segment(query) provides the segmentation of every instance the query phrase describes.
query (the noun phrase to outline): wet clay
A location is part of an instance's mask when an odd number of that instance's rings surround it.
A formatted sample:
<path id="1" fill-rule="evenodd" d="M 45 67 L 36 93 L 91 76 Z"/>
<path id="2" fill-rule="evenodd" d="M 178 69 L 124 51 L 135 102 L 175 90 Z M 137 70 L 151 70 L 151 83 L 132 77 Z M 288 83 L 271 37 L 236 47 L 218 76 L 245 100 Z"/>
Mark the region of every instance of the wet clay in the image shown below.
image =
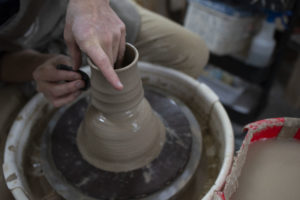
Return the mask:
<path id="1" fill-rule="evenodd" d="M 158 116 L 153 112 L 148 102 L 144 97 L 144 92 L 140 76 L 137 68 L 138 54 L 137 50 L 131 45 L 127 44 L 126 49 L 123 68 L 115 70 L 124 86 L 123 91 L 117 91 L 110 85 L 102 74 L 94 64 L 89 60 L 92 72 L 91 83 L 91 103 L 88 108 L 82 124 L 80 126 L 77 137 L 77 145 L 83 157 L 91 164 L 96 167 L 106 171 L 119 172 L 124 172 L 140 168 L 145 166 L 152 161 L 159 155 L 165 140 L 165 128 Z"/>
<path id="2" fill-rule="evenodd" d="M 239 177 L 239 184 L 237 192 L 233 195 L 232 200 L 281 200 L 285 199 L 292 200 L 296 200 L 300 199 L 300 172 L 299 174 L 300 166 L 300 142 L 295 140 L 282 139 L 276 140 L 271 140 L 256 142 L 250 145 L 244 167 L 242 171 L 241 177 Z"/>

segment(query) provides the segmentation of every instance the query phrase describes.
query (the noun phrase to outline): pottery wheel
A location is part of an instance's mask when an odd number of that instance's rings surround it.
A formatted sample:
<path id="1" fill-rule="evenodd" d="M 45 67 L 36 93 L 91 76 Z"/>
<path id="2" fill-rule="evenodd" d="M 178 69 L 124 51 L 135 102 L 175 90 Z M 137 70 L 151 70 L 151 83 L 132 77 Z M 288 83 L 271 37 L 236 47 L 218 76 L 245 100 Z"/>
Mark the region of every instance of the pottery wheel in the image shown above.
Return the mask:
<path id="1" fill-rule="evenodd" d="M 75 103 L 68 107 L 62 108 L 54 115 L 45 132 L 42 141 L 41 158 L 44 172 L 46 177 L 53 188 L 66 199 L 100 199 L 107 200 L 114 199 L 119 200 L 147 198 L 154 194 L 156 194 L 168 187 L 170 188 L 174 182 L 182 176 L 184 171 L 187 171 L 182 179 L 183 183 L 188 182 L 193 175 L 196 169 L 200 159 L 201 147 L 201 143 L 195 143 L 194 134 L 195 128 L 191 129 L 191 119 L 194 116 L 187 116 L 187 112 L 173 100 L 162 93 L 150 88 L 145 88 L 145 96 L 151 105 L 154 111 L 159 114 L 166 128 L 166 141 L 159 156 L 147 166 L 133 171 L 118 173 L 108 172 L 94 167 L 84 160 L 79 152 L 76 143 L 76 137 L 77 131 L 82 120 L 89 101 L 88 97 L 83 97 Z M 173 186 L 172 190 L 182 188 L 182 183 Z"/>

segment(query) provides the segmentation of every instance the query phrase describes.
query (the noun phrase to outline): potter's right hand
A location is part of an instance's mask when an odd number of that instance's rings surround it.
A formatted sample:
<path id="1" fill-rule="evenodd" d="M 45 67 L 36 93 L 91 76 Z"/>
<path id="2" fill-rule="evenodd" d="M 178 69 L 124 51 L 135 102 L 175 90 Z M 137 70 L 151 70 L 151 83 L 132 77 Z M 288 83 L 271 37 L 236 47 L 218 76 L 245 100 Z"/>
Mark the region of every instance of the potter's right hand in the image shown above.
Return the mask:
<path id="1" fill-rule="evenodd" d="M 72 65 L 71 59 L 69 57 L 61 55 L 55 55 L 42 64 L 33 72 L 33 76 L 36 82 L 38 91 L 44 94 L 44 95 L 55 107 L 59 107 L 66 104 L 71 102 L 77 98 L 80 94 L 80 89 L 84 87 L 84 83 L 81 79 L 81 75 L 78 73 L 70 71 L 56 69 L 56 66 L 62 64 L 70 66 Z"/>
<path id="2" fill-rule="evenodd" d="M 90 57 L 93 62 L 102 72 L 105 77 L 112 85 L 116 89 L 121 90 L 123 86 L 114 70 L 114 64 L 121 65 L 125 49 L 125 37 L 126 33 L 124 24 L 112 9 L 109 4 L 109 0 L 70 0 L 68 6 L 66 16 L 66 21 L 64 33 L 64 37 L 72 58 L 74 60 L 75 68 L 73 69 L 77 70 L 81 63 L 81 51 L 85 52 Z"/>

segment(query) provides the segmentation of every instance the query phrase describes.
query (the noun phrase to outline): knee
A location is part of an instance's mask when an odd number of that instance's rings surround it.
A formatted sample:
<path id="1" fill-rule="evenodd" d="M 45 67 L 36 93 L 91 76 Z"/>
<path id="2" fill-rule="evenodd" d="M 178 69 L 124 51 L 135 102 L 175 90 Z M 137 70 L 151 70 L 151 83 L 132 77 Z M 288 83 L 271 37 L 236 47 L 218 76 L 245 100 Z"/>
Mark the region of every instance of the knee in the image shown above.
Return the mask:
<path id="1" fill-rule="evenodd" d="M 193 77 L 196 78 L 202 73 L 204 67 L 207 65 L 209 57 L 209 50 L 206 45 L 204 41 L 204 40 L 201 39 L 200 36 L 193 34 L 193 38 L 192 36 L 190 41 L 188 54 L 189 60 L 188 58 L 187 71 L 188 69 L 187 73 Z"/>

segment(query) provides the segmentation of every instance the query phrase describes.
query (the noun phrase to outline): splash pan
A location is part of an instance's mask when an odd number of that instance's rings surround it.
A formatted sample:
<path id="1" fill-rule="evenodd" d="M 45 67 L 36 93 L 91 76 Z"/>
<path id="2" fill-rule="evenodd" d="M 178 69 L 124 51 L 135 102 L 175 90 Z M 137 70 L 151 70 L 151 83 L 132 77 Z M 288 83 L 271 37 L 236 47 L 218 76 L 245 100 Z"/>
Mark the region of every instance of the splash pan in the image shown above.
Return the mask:
<path id="1" fill-rule="evenodd" d="M 127 172 L 118 173 L 108 172 L 94 167 L 84 160 L 79 152 L 75 141 L 79 125 L 83 119 L 89 100 L 89 96 L 85 95 L 72 105 L 59 109 L 50 121 L 47 129 L 42 138 L 41 158 L 42 164 L 42 168 L 47 179 L 53 188 L 66 199 L 71 200 L 81 199 L 92 200 L 110 199 L 112 197 L 117 200 L 128 199 L 168 199 L 172 197 L 182 190 L 188 183 L 194 174 L 200 161 L 201 153 L 202 139 L 200 129 L 196 120 L 191 111 L 178 100 L 165 95 L 164 92 L 151 87 L 145 87 L 145 96 L 154 110 L 162 120 L 165 125 L 167 138 L 161 153 L 158 158 L 146 166 L 140 169 Z"/>
<path id="2" fill-rule="evenodd" d="M 213 191 L 221 189 L 224 180 L 230 169 L 233 156 L 233 134 L 231 125 L 227 115 L 223 107 L 220 103 L 217 97 L 208 87 L 181 73 L 176 71 L 144 63 L 139 63 L 143 82 L 146 88 L 150 88 L 148 92 L 152 92 L 154 87 L 154 93 L 158 91 L 164 94 L 164 99 L 174 100 L 179 109 L 178 110 L 185 118 L 189 125 L 182 125 L 186 128 L 192 127 L 190 131 L 194 138 L 192 133 L 197 132 L 197 126 L 191 126 L 191 124 L 198 124 L 201 130 L 203 143 L 201 154 L 193 154 L 194 142 L 190 148 L 190 159 L 183 165 L 178 168 L 178 171 L 186 171 L 190 160 L 194 159 L 194 167 L 196 162 L 198 167 L 188 173 L 184 188 L 184 192 L 177 193 L 184 186 L 177 184 L 177 190 L 166 190 L 172 185 L 167 183 L 163 191 L 156 188 L 151 188 L 152 192 L 157 195 L 154 199 L 167 199 L 174 195 L 179 199 L 197 200 L 200 199 L 211 199 Z M 41 157 L 46 157 L 43 150 L 44 146 L 41 146 L 41 139 L 46 129 L 51 130 L 51 123 L 53 128 L 60 116 L 58 111 L 51 107 L 40 93 L 28 103 L 20 113 L 12 127 L 6 145 L 3 169 L 8 186 L 17 200 L 36 199 L 62 198 L 60 189 L 47 181 L 44 175 L 50 172 L 41 165 Z M 170 180 L 177 181 L 180 174 L 176 176 L 171 176 Z M 146 195 L 138 198 L 151 198 Z M 187 113 L 194 117 L 189 118 Z M 202 148 L 198 148 L 198 153 Z"/>

